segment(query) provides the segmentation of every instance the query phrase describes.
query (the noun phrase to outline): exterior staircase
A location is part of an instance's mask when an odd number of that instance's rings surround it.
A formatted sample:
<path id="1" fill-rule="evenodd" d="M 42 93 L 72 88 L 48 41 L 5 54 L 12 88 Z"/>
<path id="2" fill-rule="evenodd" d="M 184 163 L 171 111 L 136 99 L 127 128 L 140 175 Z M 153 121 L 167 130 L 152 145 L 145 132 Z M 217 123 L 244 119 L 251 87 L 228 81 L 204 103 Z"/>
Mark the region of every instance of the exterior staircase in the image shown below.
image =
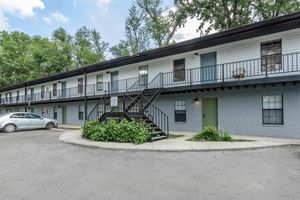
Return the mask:
<path id="1" fill-rule="evenodd" d="M 109 119 L 115 119 L 120 120 L 125 119 L 130 121 L 135 120 L 141 121 L 141 122 L 146 124 L 150 129 L 150 140 L 154 141 L 167 138 L 169 133 L 169 123 L 168 116 L 164 113 L 158 108 L 152 104 L 155 99 L 161 94 L 162 89 L 161 84 L 162 86 L 162 74 L 160 73 L 148 84 L 140 84 L 145 82 L 142 77 L 129 88 L 126 93 L 119 94 L 118 97 L 122 103 L 122 107 L 114 108 L 110 108 L 110 99 L 112 94 L 107 95 L 100 101 L 97 104 L 89 115 L 88 118 L 89 121 L 93 121 L 98 120 L 100 123 Z"/>

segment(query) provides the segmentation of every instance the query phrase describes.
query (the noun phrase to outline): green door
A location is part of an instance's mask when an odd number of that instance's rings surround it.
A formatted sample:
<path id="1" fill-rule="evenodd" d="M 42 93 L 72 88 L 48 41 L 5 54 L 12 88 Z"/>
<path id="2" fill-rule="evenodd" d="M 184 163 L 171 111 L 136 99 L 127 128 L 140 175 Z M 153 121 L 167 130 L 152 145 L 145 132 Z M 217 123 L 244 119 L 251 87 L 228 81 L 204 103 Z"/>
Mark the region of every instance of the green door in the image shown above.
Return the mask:
<path id="1" fill-rule="evenodd" d="M 62 106 L 62 124 L 66 124 L 67 122 L 67 107 L 66 106 Z"/>
<path id="2" fill-rule="evenodd" d="M 205 98 L 203 99 L 202 100 L 202 126 L 203 128 L 207 126 L 213 126 L 218 127 L 218 109 L 217 98 Z"/>

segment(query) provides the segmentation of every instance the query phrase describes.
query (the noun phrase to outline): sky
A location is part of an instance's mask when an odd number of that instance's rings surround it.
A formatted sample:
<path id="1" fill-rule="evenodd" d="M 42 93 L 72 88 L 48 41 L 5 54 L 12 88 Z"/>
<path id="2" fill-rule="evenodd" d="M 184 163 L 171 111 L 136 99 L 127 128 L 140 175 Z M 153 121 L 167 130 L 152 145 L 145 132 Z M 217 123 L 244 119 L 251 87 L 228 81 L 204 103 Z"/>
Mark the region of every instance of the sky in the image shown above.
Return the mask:
<path id="1" fill-rule="evenodd" d="M 117 44 L 119 40 L 124 39 L 124 28 L 125 20 L 128 15 L 128 10 L 132 4 L 132 0 L 0 0 L 0 30 L 13 31 L 20 31 L 32 35 L 40 35 L 46 37 L 51 37 L 51 34 L 56 28 L 61 27 L 71 34 L 75 33 L 77 29 L 84 25 L 90 28 L 95 28 L 101 35 L 104 41 L 108 42 L 111 46 Z M 179 29 L 175 35 L 174 38 L 177 42 L 198 37 L 199 34 L 196 31 L 198 24 L 196 20 L 192 20 L 190 19 L 184 28 Z M 164 0 L 164 4 L 167 6 L 172 6 L 173 0 Z"/>

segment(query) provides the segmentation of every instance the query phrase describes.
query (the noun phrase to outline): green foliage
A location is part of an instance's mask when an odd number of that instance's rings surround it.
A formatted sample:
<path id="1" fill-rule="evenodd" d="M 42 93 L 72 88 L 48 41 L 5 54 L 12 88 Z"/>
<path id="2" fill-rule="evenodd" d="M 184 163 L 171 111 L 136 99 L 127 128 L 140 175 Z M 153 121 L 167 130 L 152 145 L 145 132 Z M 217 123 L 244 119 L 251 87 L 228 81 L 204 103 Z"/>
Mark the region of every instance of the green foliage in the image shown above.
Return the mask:
<path id="1" fill-rule="evenodd" d="M 158 47 L 162 47 L 174 43 L 173 38 L 176 31 L 179 27 L 183 25 L 186 20 L 186 15 L 183 15 L 176 7 L 175 9 L 169 8 L 163 8 L 163 0 L 136 0 L 136 3 L 141 10 L 146 14 L 145 21 L 150 33 L 151 38 Z"/>
<path id="2" fill-rule="evenodd" d="M 105 59 L 105 54 L 108 44 L 102 41 L 100 34 L 94 29 L 90 29 L 83 27 L 76 31 L 74 38 L 62 28 L 56 29 L 52 34 L 52 38 L 50 39 L 39 36 L 31 36 L 21 32 L 15 31 L 14 32 L 0 31 L 0 87 L 8 85 L 22 82 L 50 75 L 76 68 L 100 62 Z"/>
<path id="3" fill-rule="evenodd" d="M 233 141 L 232 137 L 230 136 L 229 132 L 218 130 L 215 126 L 208 126 L 204 128 L 202 132 L 196 135 L 191 139 L 194 141 Z"/>
<path id="4" fill-rule="evenodd" d="M 196 0 L 192 1 L 188 0 L 177 0 L 177 5 L 178 9 L 183 16 L 193 18 L 197 18 L 199 21 L 199 27 L 200 35 L 206 35 L 212 31 L 212 30 L 221 31 L 233 28 L 255 22 L 268 19 L 279 16 L 291 13 L 300 10 L 300 4 L 299 0 Z"/>
<path id="5" fill-rule="evenodd" d="M 126 120 L 123 120 L 119 122 L 115 120 L 108 120 L 108 121 L 101 123 L 101 124 L 97 122 L 86 122 L 83 127 L 83 137 L 90 140 L 95 141 L 112 142 L 129 143 L 140 144 L 148 141 L 149 139 L 149 128 L 143 124 L 139 122 L 135 121 L 130 122 Z"/>
<path id="6" fill-rule="evenodd" d="M 122 40 L 116 45 L 110 48 L 110 52 L 116 57 L 135 55 L 139 53 L 140 52 L 146 51 L 149 47 L 150 40 L 149 39 L 149 32 L 145 22 L 145 13 L 135 5 L 133 4 L 131 8 L 129 10 L 129 15 L 126 19 L 125 28 L 125 32 L 126 40 Z"/>

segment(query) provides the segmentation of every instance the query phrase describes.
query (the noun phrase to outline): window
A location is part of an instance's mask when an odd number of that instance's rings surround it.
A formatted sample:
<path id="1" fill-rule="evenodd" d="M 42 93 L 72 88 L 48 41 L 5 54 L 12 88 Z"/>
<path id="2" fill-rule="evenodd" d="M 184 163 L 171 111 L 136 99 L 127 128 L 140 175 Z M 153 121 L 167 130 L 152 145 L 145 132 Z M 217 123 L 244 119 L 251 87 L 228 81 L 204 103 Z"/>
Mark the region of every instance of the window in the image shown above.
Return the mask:
<path id="1" fill-rule="evenodd" d="M 274 71 L 282 69 L 282 55 L 281 40 L 276 40 L 278 41 L 273 41 L 261 44 L 261 69 L 264 73 L 265 72 L 267 68 L 267 71 Z"/>
<path id="2" fill-rule="evenodd" d="M 10 109 L 6 109 L 5 113 L 6 112 L 7 113 L 11 113 L 13 111 Z"/>
<path id="3" fill-rule="evenodd" d="M 140 66 L 139 69 L 139 84 L 140 86 L 144 86 L 148 84 L 148 67 L 147 65 L 145 66 Z"/>
<path id="4" fill-rule="evenodd" d="M 57 95 L 57 83 L 54 83 L 53 86 L 53 96 L 56 97 Z"/>
<path id="5" fill-rule="evenodd" d="M 271 96 L 263 96 L 263 110 L 262 112 L 263 124 L 275 124 L 282 125 L 283 123 L 283 95 L 273 95 Z"/>
<path id="6" fill-rule="evenodd" d="M 42 117 L 36 114 L 30 113 L 26 113 L 27 117 L 27 118 L 34 119 L 41 119 Z"/>
<path id="7" fill-rule="evenodd" d="M 99 91 L 103 91 L 103 74 L 98 74 L 96 77 L 96 90 Z"/>
<path id="8" fill-rule="evenodd" d="M 83 93 L 83 78 L 79 78 L 78 81 L 78 93 L 81 93 L 79 94 Z"/>
<path id="9" fill-rule="evenodd" d="M 179 60 L 174 60 L 173 63 L 174 81 L 174 82 L 183 81 L 185 81 L 185 59 L 181 59 Z"/>
<path id="10" fill-rule="evenodd" d="M 41 98 L 44 98 L 45 96 L 45 86 L 41 86 Z"/>
<path id="11" fill-rule="evenodd" d="M 186 101 L 184 100 L 175 100 L 175 122 L 186 122 Z"/>
<path id="12" fill-rule="evenodd" d="M 54 106 L 53 109 L 53 118 L 56 119 L 57 119 L 57 107 Z"/>
<path id="13" fill-rule="evenodd" d="M 12 94 L 13 93 L 10 92 L 6 93 L 5 99 L 6 97 L 6 103 L 11 103 L 12 101 Z"/>
<path id="14" fill-rule="evenodd" d="M 9 103 L 8 94 L 7 92 L 5 95 L 5 102 L 8 103 Z"/>
<path id="15" fill-rule="evenodd" d="M 78 118 L 79 120 L 83 120 L 84 118 L 84 106 L 83 105 L 79 105 L 78 108 Z"/>
<path id="16" fill-rule="evenodd" d="M 30 88 L 30 100 L 32 101 L 36 99 L 34 98 L 35 96 L 34 92 L 34 88 Z"/>
<path id="17" fill-rule="evenodd" d="M 26 118 L 26 113 L 19 113 L 11 115 L 10 119 L 11 118 Z"/>

